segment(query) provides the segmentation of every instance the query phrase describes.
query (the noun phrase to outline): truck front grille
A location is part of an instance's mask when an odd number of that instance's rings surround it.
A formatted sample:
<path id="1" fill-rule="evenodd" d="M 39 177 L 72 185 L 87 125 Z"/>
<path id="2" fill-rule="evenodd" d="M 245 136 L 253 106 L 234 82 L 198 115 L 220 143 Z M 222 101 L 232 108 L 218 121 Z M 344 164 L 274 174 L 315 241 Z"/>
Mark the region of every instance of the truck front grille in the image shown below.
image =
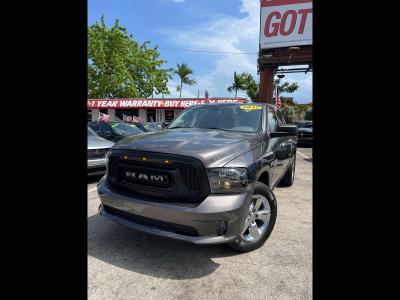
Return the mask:
<path id="1" fill-rule="evenodd" d="M 180 170 L 181 173 L 184 181 L 184 183 L 187 189 L 192 190 L 199 190 L 201 189 L 200 184 L 200 179 L 193 165 L 186 163 L 179 162 L 175 162 L 175 167 Z"/>
<path id="2" fill-rule="evenodd" d="M 117 150 L 113 150 L 109 157 L 108 177 L 111 185 L 117 188 L 121 186 L 125 192 L 127 188 L 133 193 L 156 197 L 156 199 L 165 198 L 173 199 L 178 201 L 197 202 L 205 198 L 210 192 L 208 178 L 205 168 L 199 160 L 190 157 L 167 154 L 140 151 Z M 165 178 L 165 184 L 161 182 L 157 182 L 156 178 Z M 142 178 L 128 177 L 133 175 L 136 176 L 142 175 Z"/>

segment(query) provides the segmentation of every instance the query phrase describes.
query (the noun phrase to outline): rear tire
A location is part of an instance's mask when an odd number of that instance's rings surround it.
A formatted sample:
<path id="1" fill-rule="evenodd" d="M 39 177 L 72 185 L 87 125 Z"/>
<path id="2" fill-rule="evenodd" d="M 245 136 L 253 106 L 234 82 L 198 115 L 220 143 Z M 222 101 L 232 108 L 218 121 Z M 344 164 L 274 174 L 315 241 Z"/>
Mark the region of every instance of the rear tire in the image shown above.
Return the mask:
<path id="1" fill-rule="evenodd" d="M 296 157 L 296 155 L 294 155 L 293 161 L 283 177 L 282 178 L 280 182 L 280 186 L 281 185 L 288 187 L 292 186 L 294 182 L 295 176 Z"/>
<path id="2" fill-rule="evenodd" d="M 240 252 L 247 252 L 255 250 L 263 245 L 270 235 L 274 227 L 277 215 L 277 205 L 275 197 L 272 191 L 264 184 L 260 182 L 256 182 L 252 197 L 263 196 L 259 198 L 262 198 L 265 202 L 265 200 L 269 203 L 265 203 L 269 210 L 269 219 L 265 229 L 263 229 L 261 235 L 256 239 L 251 240 L 247 234 L 246 236 L 246 231 L 240 234 L 240 236 L 234 241 L 229 244 L 231 247 Z M 264 208 L 258 212 L 265 211 L 264 205 L 260 208 Z M 245 229 L 246 225 L 244 223 L 242 231 Z M 253 201 L 249 204 L 251 209 Z"/>

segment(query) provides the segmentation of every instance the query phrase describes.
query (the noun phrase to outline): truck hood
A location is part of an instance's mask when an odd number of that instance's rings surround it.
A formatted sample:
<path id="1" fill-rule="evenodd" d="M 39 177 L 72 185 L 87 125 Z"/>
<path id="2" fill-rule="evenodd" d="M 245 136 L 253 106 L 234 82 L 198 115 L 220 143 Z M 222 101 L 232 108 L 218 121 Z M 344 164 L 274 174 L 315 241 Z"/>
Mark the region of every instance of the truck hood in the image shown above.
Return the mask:
<path id="1" fill-rule="evenodd" d="M 116 143 L 113 149 L 146 151 L 181 155 L 194 157 L 202 161 L 206 168 L 215 167 L 221 167 L 233 159 L 261 145 L 262 139 L 260 133 L 228 132 L 230 131 L 191 128 L 189 129 L 168 129 L 157 132 L 147 133 L 128 137 Z"/>

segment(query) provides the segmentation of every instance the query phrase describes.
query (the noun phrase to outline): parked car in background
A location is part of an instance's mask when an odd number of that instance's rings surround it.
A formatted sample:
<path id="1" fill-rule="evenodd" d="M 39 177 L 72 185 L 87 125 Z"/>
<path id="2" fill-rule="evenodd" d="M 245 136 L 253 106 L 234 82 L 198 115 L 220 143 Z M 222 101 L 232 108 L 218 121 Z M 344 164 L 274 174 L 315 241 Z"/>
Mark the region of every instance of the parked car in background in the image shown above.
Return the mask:
<path id="1" fill-rule="evenodd" d="M 116 122 L 101 122 L 93 121 L 88 124 L 90 128 L 94 130 L 97 134 L 106 139 L 110 141 L 116 142 L 124 138 L 129 136 L 141 134 L 145 132 L 145 129 L 141 129 L 139 126 L 131 124 Z"/>
<path id="2" fill-rule="evenodd" d="M 132 124 L 136 126 L 144 132 L 149 132 L 151 131 L 147 130 L 143 124 L 144 123 L 133 123 L 135 124 Z M 125 124 L 127 124 L 126 122 Z M 130 125 L 129 123 L 128 125 Z"/>
<path id="3" fill-rule="evenodd" d="M 101 137 L 95 133 L 92 129 L 88 127 L 88 131 L 87 162 L 88 175 L 103 175 L 106 171 L 106 161 L 105 157 L 106 153 L 110 150 L 114 143 L 107 140 Z"/>
<path id="4" fill-rule="evenodd" d="M 148 131 L 155 132 L 160 131 L 162 128 L 162 123 L 160 122 L 150 122 L 148 123 L 144 123 L 142 124 L 144 128 Z"/>
<path id="5" fill-rule="evenodd" d="M 297 121 L 298 131 L 298 139 L 297 144 L 312 144 L 313 140 L 313 122 L 311 121 L 299 121 L 298 123 Z"/>

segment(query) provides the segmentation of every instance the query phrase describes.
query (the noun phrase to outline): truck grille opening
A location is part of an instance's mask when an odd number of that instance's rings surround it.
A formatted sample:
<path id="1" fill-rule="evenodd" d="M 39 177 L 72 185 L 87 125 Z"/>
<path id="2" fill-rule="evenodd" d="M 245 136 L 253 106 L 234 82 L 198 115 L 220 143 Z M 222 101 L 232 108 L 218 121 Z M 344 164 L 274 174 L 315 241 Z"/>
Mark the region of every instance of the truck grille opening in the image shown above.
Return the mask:
<path id="1" fill-rule="evenodd" d="M 124 211 L 105 205 L 103 205 L 105 212 L 118 217 L 137 224 L 162 230 L 188 236 L 198 236 L 197 231 L 192 227 L 185 225 L 178 224 L 167 222 L 157 220 L 137 215 Z"/>
<path id="2" fill-rule="evenodd" d="M 187 189 L 192 190 L 200 190 L 200 180 L 195 168 L 190 164 L 178 162 L 175 162 L 175 164 L 176 168 L 180 170 L 184 181 L 184 183 Z"/>
<path id="3" fill-rule="evenodd" d="M 126 192 L 127 188 L 131 193 L 154 197 L 156 202 L 160 199 L 165 199 L 188 202 L 198 202 L 204 199 L 210 192 L 208 179 L 206 170 L 201 162 L 195 158 L 169 154 L 130 150 L 113 150 L 109 156 L 108 175 L 109 182 L 113 188 Z M 146 156 L 145 160 L 141 159 Z"/>

